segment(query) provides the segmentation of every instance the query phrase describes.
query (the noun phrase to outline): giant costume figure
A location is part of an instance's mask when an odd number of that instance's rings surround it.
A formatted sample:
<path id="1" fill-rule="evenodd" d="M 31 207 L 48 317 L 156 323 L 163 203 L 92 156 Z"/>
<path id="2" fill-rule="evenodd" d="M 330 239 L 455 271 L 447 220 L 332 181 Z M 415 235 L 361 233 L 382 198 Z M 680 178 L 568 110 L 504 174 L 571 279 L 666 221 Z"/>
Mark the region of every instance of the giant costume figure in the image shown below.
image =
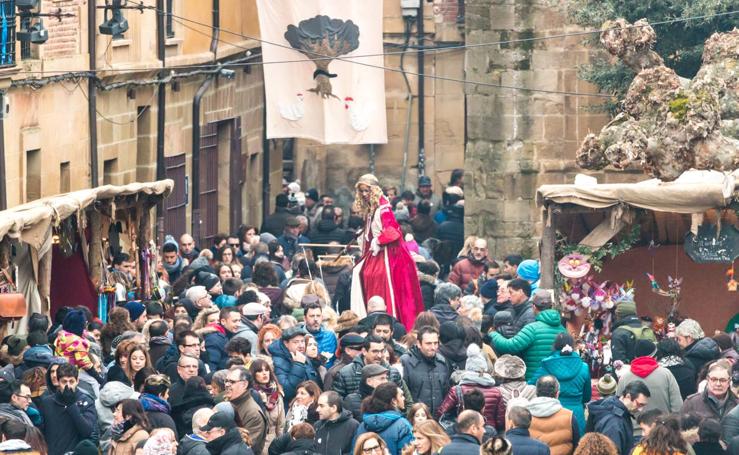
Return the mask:
<path id="1" fill-rule="evenodd" d="M 355 187 L 357 193 L 353 209 L 364 217 L 365 225 L 358 238 L 358 242 L 362 253 L 361 259 L 354 268 L 351 295 L 351 308 L 361 318 L 366 315 L 366 303 L 372 296 L 380 296 L 385 300 L 388 313 L 402 322 L 407 329 L 411 330 L 418 313 L 424 310 L 415 264 L 405 244 L 401 230 L 393 214 L 390 203 L 383 194 L 376 176 L 369 174 L 361 176 Z"/>

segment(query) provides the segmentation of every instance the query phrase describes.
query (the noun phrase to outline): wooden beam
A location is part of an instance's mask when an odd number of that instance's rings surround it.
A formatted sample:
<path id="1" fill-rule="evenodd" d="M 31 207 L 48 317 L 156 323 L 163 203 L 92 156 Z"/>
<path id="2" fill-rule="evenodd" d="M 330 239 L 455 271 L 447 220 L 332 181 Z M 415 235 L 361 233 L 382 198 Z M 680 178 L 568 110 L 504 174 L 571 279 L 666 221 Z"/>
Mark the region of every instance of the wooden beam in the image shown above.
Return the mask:
<path id="1" fill-rule="evenodd" d="M 627 224 L 623 218 L 618 218 L 612 222 L 611 217 L 607 217 L 584 238 L 578 244 L 595 250 L 600 248 L 604 245 L 623 229 L 623 227 Z"/>

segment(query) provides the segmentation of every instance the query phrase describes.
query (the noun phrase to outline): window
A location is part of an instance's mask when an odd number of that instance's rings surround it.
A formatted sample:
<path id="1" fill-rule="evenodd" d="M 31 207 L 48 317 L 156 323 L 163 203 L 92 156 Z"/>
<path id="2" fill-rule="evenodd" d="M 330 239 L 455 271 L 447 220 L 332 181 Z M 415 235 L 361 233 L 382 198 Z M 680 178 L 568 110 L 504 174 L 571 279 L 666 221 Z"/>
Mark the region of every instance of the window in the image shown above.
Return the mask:
<path id="1" fill-rule="evenodd" d="M 66 193 L 71 191 L 71 184 L 70 163 L 71 162 L 68 161 L 60 163 L 60 193 Z"/>
<path id="2" fill-rule="evenodd" d="M 103 164 L 103 185 L 110 185 L 114 184 L 114 180 L 117 176 L 118 169 L 117 162 L 117 157 L 109 160 L 105 160 Z"/>
<path id="3" fill-rule="evenodd" d="M 166 13 L 166 38 L 175 38 L 174 26 L 173 7 L 174 0 L 166 0 L 166 7 L 165 5 Z"/>
<path id="4" fill-rule="evenodd" d="M 41 154 L 39 149 L 35 149 L 26 151 L 26 203 L 41 198 Z"/>
<path id="5" fill-rule="evenodd" d="M 15 36 L 16 32 L 15 25 L 15 0 L 0 0 L 0 67 L 7 67 L 15 65 Z"/>

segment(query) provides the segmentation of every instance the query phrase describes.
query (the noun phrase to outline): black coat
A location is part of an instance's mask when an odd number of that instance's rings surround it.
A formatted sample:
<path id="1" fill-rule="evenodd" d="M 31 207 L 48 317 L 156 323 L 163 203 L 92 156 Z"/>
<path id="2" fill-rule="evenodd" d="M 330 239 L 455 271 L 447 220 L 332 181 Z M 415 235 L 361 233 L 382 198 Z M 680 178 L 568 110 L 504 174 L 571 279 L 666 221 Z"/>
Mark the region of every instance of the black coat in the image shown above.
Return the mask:
<path id="1" fill-rule="evenodd" d="M 282 235 L 288 218 L 292 216 L 288 209 L 283 207 L 277 207 L 274 213 L 265 218 L 260 230 L 261 233 L 268 232 L 276 237 Z"/>
<path id="2" fill-rule="evenodd" d="M 696 377 L 697 375 L 691 363 L 683 359 L 681 363 L 664 365 L 674 376 L 679 387 L 681 396 L 683 400 L 697 391 Z M 659 364 L 663 364 L 661 360 Z"/>
<path id="3" fill-rule="evenodd" d="M 416 345 L 410 351 L 402 356 L 400 360 L 405 374 L 404 379 L 408 387 L 415 402 L 422 402 L 426 404 L 434 415 L 436 410 L 441 404 L 449 389 L 450 385 L 450 372 L 446 361 L 443 356 L 438 354 L 432 359 L 425 359 Z"/>
<path id="4" fill-rule="evenodd" d="M 295 440 L 291 440 L 287 446 L 287 452 L 283 452 L 283 455 L 319 455 L 319 452 L 316 451 L 316 445 L 314 440 L 306 439 L 299 439 Z M 334 450 L 332 453 L 339 453 Z"/>
<path id="5" fill-rule="evenodd" d="M 152 365 L 156 365 L 159 360 L 163 357 L 173 343 L 169 342 L 165 342 L 162 340 L 151 340 L 149 344 L 149 352 L 151 363 Z"/>
<path id="6" fill-rule="evenodd" d="M 631 315 L 618 320 L 614 324 L 611 341 L 613 360 L 619 360 L 629 364 L 634 357 L 634 350 L 636 342 L 636 336 L 631 332 L 623 327 L 641 328 L 643 323 L 637 316 Z"/>
<path id="7" fill-rule="evenodd" d="M 253 451 L 244 443 L 238 428 L 231 428 L 224 435 L 209 442 L 206 445 L 207 450 L 213 455 L 254 455 Z"/>
<path id="8" fill-rule="evenodd" d="M 172 406 L 171 416 L 175 423 L 179 435 L 185 435 L 192 431 L 192 418 L 195 412 L 203 408 L 211 408 L 216 405 L 211 395 L 205 390 L 194 390 L 186 387 L 182 390 L 185 391 L 177 402 L 169 402 Z"/>
<path id="9" fill-rule="evenodd" d="M 316 451 L 323 455 L 338 455 L 351 454 L 353 437 L 359 424 L 352 416 L 351 412 L 347 410 L 343 410 L 339 417 L 335 420 L 331 421 L 325 420 L 319 420 L 314 424 L 315 432 L 315 439 L 317 446 Z"/>
<path id="10" fill-rule="evenodd" d="M 53 393 L 43 396 L 39 402 L 39 410 L 44 420 L 42 431 L 45 439 L 48 443 L 48 455 L 60 455 L 73 450 L 78 443 L 85 439 L 91 440 L 97 445 L 99 440 L 97 415 L 94 400 L 78 388 L 76 392 L 76 398 L 74 403 L 68 406 L 60 402 L 59 398 Z"/>
<path id="11" fill-rule="evenodd" d="M 434 303 L 434 294 L 436 287 L 436 280 L 434 277 L 424 274 L 419 274 L 419 280 L 422 298 L 423 299 L 424 309 L 426 311 L 430 310 Z"/>
<path id="12" fill-rule="evenodd" d="M 117 381 L 123 383 L 128 386 L 132 386 L 130 379 L 126 375 L 122 368 L 116 363 L 107 371 L 106 381 L 109 382 Z"/>
<path id="13" fill-rule="evenodd" d="M 347 268 L 338 273 L 336 280 L 334 290 L 332 294 L 332 306 L 338 309 L 340 315 L 343 311 L 351 309 L 351 292 L 352 272 L 352 268 Z"/>
<path id="14" fill-rule="evenodd" d="M 480 443 L 475 437 L 464 433 L 459 433 L 452 436 L 451 443 L 447 445 L 441 450 L 440 455 L 480 455 Z"/>
<path id="15" fill-rule="evenodd" d="M 716 442 L 695 442 L 692 446 L 695 455 L 721 455 L 729 453 L 722 447 L 720 443 Z"/>
<path id="16" fill-rule="evenodd" d="M 505 432 L 505 438 L 512 444 L 512 455 L 550 455 L 550 448 L 545 444 L 535 439 L 531 438 L 528 429 L 515 428 Z"/>
<path id="17" fill-rule="evenodd" d="M 335 224 L 333 220 L 320 220 L 317 224 L 316 228 L 311 231 L 309 236 L 312 243 L 323 244 L 327 244 L 331 242 L 336 242 L 342 245 L 345 240 L 347 235 L 345 231 Z M 322 255 L 326 254 L 326 248 L 318 247 L 312 247 L 314 255 Z"/>
<path id="18" fill-rule="evenodd" d="M 440 304 L 433 305 L 429 311 L 435 315 L 440 324 L 442 324 L 445 322 L 456 322 L 460 315 L 447 303 L 440 303 Z"/>
<path id="19" fill-rule="evenodd" d="M 464 232 L 464 224 L 463 220 L 464 212 L 462 207 L 455 207 L 447 207 L 443 209 L 447 216 L 447 220 L 440 224 L 436 231 L 436 237 L 443 242 L 448 243 L 455 255 L 463 248 L 465 239 Z"/>
<path id="20" fill-rule="evenodd" d="M 685 353 L 684 358 L 692 364 L 696 374 L 699 374 L 704 366 L 711 361 L 716 360 L 721 357 L 721 352 L 716 342 L 711 338 L 705 337 L 696 341 L 695 341 L 685 349 Z"/>
<path id="21" fill-rule="evenodd" d="M 210 455 L 210 452 L 207 450 L 206 445 L 207 441 L 194 439 L 192 435 L 185 435 L 179 442 L 177 450 L 177 455 Z"/>
<path id="22" fill-rule="evenodd" d="M 512 305 L 512 310 L 513 320 L 512 325 L 514 329 L 516 334 L 526 325 L 535 321 L 536 315 L 535 315 L 532 303 L 527 302 L 517 305 Z"/>
<path id="23" fill-rule="evenodd" d="M 362 369 L 365 365 L 363 355 L 358 355 L 350 364 L 342 368 L 335 377 L 333 381 L 332 387 L 342 398 L 347 396 L 352 393 L 358 392 L 361 383 Z M 388 377 L 390 381 L 400 386 L 402 379 L 397 369 L 390 367 Z"/>
<path id="24" fill-rule="evenodd" d="M 370 332 L 376 318 L 380 315 L 387 315 L 387 313 L 381 311 L 379 312 L 374 312 L 370 313 L 364 318 L 360 320 L 357 324 L 357 332 Z M 407 332 L 404 325 L 399 321 L 395 318 L 391 316 L 393 323 L 393 339 L 398 340 L 405 336 Z"/>

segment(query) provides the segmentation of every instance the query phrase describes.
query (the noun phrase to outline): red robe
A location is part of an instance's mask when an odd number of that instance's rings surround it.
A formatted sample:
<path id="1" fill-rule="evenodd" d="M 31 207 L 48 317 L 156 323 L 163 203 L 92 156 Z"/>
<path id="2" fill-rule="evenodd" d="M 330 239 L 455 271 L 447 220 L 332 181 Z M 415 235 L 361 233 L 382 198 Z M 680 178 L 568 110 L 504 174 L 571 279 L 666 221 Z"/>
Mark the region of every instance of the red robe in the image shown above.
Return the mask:
<path id="1" fill-rule="evenodd" d="M 402 233 L 387 199 L 383 196 L 378 207 L 372 215 L 368 216 L 360 240 L 362 248 L 362 258 L 355 268 L 352 284 L 352 310 L 362 318 L 366 313 L 366 301 L 377 295 L 383 298 L 387 306 L 388 313 L 398 319 L 410 332 L 416 317 L 424 308 L 415 264 L 405 244 Z M 380 247 L 380 252 L 374 256 L 371 245 L 375 237 Z"/>

